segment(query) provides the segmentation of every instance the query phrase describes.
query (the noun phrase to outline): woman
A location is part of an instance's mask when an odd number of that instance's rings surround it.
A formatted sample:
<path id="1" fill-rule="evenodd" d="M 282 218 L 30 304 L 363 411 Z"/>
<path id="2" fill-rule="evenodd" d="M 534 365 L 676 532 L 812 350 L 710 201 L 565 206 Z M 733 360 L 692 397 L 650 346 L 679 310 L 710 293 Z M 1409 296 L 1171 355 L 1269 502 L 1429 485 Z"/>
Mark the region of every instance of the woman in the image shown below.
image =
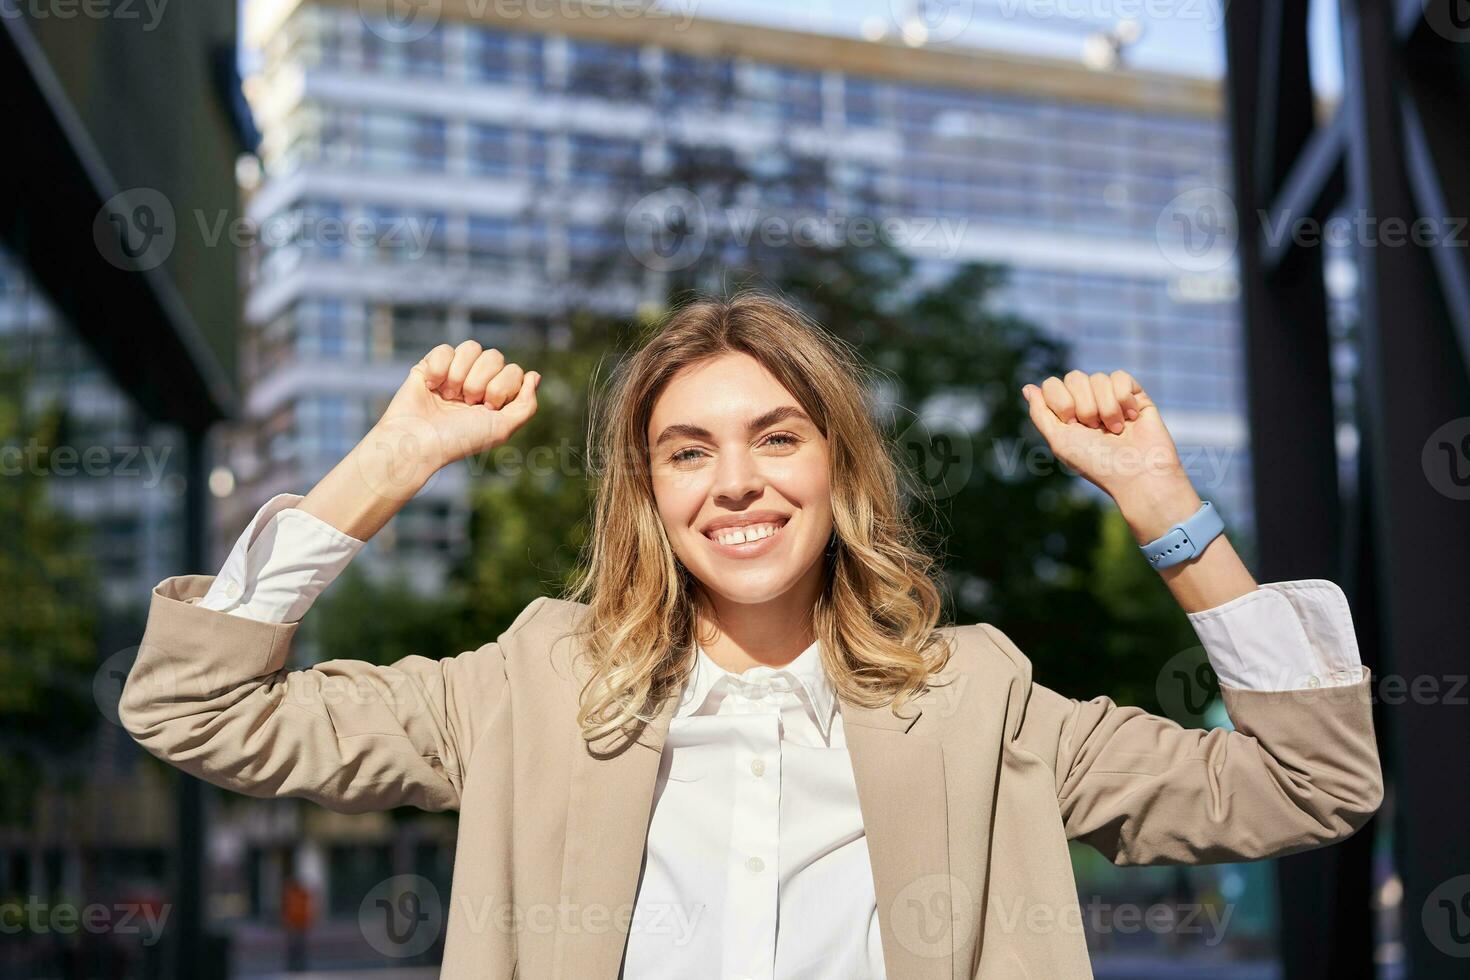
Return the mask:
<path id="1" fill-rule="evenodd" d="M 218 576 L 170 577 L 155 588 L 145 637 L 121 700 L 123 724 L 153 754 L 212 783 L 255 796 L 301 796 L 346 813 L 405 805 L 461 812 L 443 972 L 446 977 L 1090 977 L 1066 840 L 1085 839 L 1118 864 L 1241 861 L 1298 851 L 1350 836 L 1379 806 L 1381 780 L 1363 670 L 1342 592 L 1323 580 L 1257 587 L 1190 484 L 1155 405 L 1127 373 L 1067 376 L 1024 388 L 1032 419 L 1059 457 L 1110 494 L 1202 637 L 1236 730 L 1195 731 L 1104 698 L 1074 701 L 1033 682 L 1028 660 L 992 625 L 939 627 L 940 597 L 899 503 L 897 469 L 872 418 L 866 374 L 845 348 L 789 306 L 760 294 L 686 305 L 627 363 L 594 427 L 600 472 L 583 575 L 572 598 L 534 600 L 497 641 L 444 660 L 412 656 L 386 667 L 345 659 L 288 671 L 290 641 L 310 603 L 365 542 L 444 464 L 502 444 L 535 413 L 539 378 L 472 342 L 436 348 L 414 367 L 374 430 L 305 497 L 282 493 L 256 515 Z"/>

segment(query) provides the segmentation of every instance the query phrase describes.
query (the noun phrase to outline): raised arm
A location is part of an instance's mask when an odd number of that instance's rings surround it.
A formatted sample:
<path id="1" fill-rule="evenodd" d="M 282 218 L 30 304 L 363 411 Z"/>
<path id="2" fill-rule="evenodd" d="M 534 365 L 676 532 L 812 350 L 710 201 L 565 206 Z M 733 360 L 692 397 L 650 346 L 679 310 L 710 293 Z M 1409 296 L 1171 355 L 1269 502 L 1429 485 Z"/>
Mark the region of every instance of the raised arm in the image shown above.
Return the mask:
<path id="1" fill-rule="evenodd" d="M 1384 791 L 1372 718 L 1369 674 L 1361 664 L 1347 602 L 1336 584 L 1318 579 L 1258 586 L 1223 534 L 1195 558 L 1160 573 L 1192 622 L 1219 678 L 1221 694 L 1234 728 L 1200 731 L 1102 697 L 1081 701 L 1032 683 L 1014 747 L 1044 760 L 1055 773 L 1059 807 L 1069 837 L 1089 842 L 1118 864 L 1201 863 L 1255 859 L 1286 854 L 1338 840 L 1356 831 L 1378 808 Z M 1140 545 L 1159 537 L 1202 505 L 1156 407 L 1132 376 L 1120 371 L 1110 375 L 1075 372 L 1024 388 L 1032 420 L 1060 459 L 1114 498 Z M 993 641 L 1029 674 L 1029 663 L 999 631 L 987 627 Z"/>
<path id="2" fill-rule="evenodd" d="M 285 666 L 298 623 L 271 623 L 203 608 L 198 604 L 215 577 L 195 575 L 166 579 L 154 589 L 146 632 L 118 705 L 122 725 L 149 753 L 207 782 L 254 797 L 304 797 L 335 811 L 351 813 L 411 806 L 430 811 L 458 810 L 463 776 L 476 745 L 497 731 L 509 738 L 510 720 L 504 663 L 520 629 L 536 614 L 544 600 L 533 601 L 497 641 L 444 660 L 412 655 L 385 666 L 349 659 L 326 661 L 302 670 Z"/>
<path id="3" fill-rule="evenodd" d="M 1279 856 L 1337 841 L 1357 831 L 1379 807 L 1383 790 L 1366 671 L 1358 661 L 1345 601 L 1336 586 L 1325 580 L 1270 584 L 1246 597 L 1191 617 L 1213 665 L 1222 678 L 1220 692 L 1234 728 L 1199 730 L 1102 697 L 1079 701 L 1032 682 L 1013 748 L 1041 759 L 1053 770 L 1059 807 L 1068 838 L 1086 841 L 1119 865 L 1216 863 Z M 1029 675 L 1029 663 L 1000 631 L 985 626 L 990 638 Z M 1284 682 L 1308 685 L 1284 690 L 1234 685 Z"/>
<path id="4" fill-rule="evenodd" d="M 458 808 L 462 774 L 476 743 L 499 724 L 509 727 L 504 665 L 508 644 L 541 603 L 532 603 L 498 641 L 444 660 L 412 655 L 385 667 L 358 660 L 333 660 L 300 671 L 286 668 L 291 641 L 310 603 L 362 546 L 442 465 L 502 443 L 535 412 L 539 375 L 526 376 L 500 355 L 469 341 L 455 349 L 444 344 L 415 365 L 379 423 L 305 498 L 283 493 L 268 503 L 246 529 L 218 576 L 176 576 L 154 587 L 147 627 L 118 708 L 124 727 L 152 754 L 209 782 L 253 796 L 303 796 L 334 810 L 353 812 L 410 805 L 431 811 Z"/>
<path id="5" fill-rule="evenodd" d="M 415 365 L 381 418 L 351 452 L 313 488 L 298 506 L 352 537 L 366 542 L 442 467 L 467 456 L 499 446 L 536 413 L 539 372 L 526 373 L 495 349 L 484 350 L 476 341 L 466 341 L 455 347 L 440 344 Z"/>

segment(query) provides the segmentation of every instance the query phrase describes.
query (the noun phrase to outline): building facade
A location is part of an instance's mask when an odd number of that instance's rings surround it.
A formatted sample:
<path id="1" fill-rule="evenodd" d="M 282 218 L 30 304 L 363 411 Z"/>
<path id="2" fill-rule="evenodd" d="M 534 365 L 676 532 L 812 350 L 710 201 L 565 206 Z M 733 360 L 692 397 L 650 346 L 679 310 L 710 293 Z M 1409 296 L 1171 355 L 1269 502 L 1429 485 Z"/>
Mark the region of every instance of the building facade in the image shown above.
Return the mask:
<path id="1" fill-rule="evenodd" d="M 471 338 L 503 347 L 522 330 L 554 330 L 565 284 L 609 252 L 630 249 L 606 214 L 701 152 L 738 160 L 755 170 L 803 168 L 815 189 L 802 207 L 841 218 L 876 211 L 908 222 L 910 251 L 927 272 L 976 259 L 1006 265 L 1011 279 L 995 302 L 1070 343 L 1078 367 L 1133 370 L 1163 407 L 1200 488 L 1232 517 L 1247 521 L 1249 473 L 1242 418 L 1239 342 L 1231 267 L 1203 264 L 1159 236 L 1172 200 L 1229 183 L 1218 95 L 1208 83 L 1173 76 L 1094 72 L 1075 64 L 960 51 L 923 49 L 649 14 L 576 15 L 579 8 L 457 3 L 429 5 L 434 19 L 403 23 L 364 14 L 364 5 L 305 0 L 259 1 L 247 10 L 247 36 L 260 60 L 246 88 L 262 132 L 263 170 L 247 211 L 260 233 L 246 308 L 248 412 L 256 427 L 231 450 L 241 484 L 225 527 L 237 529 L 266 498 L 284 490 L 303 493 L 362 436 L 413 363 L 433 345 Z M 466 543 L 465 471 L 445 471 L 369 548 L 364 563 L 406 569 L 427 588 Z M 626 310 L 663 295 L 665 264 L 646 261 L 596 292 L 597 301 Z"/>

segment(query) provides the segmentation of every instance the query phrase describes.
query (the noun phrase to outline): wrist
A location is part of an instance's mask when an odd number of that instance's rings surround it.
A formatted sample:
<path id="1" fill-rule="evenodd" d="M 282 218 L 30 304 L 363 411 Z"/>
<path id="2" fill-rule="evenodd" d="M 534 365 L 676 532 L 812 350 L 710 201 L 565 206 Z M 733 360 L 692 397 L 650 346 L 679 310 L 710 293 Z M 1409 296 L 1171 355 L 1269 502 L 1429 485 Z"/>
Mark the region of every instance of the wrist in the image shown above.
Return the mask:
<path id="1" fill-rule="evenodd" d="M 1203 501 L 1186 477 L 1162 481 L 1150 481 L 1131 487 L 1125 492 L 1117 494 L 1114 498 L 1137 543 L 1142 546 L 1165 534 L 1176 524 L 1190 517 L 1202 506 Z"/>
<path id="2" fill-rule="evenodd" d="M 415 420 L 391 419 L 378 421 L 350 452 L 348 460 L 362 482 L 377 497 L 403 502 L 414 497 L 447 462 L 441 458 L 442 448 L 439 438 L 427 424 Z"/>

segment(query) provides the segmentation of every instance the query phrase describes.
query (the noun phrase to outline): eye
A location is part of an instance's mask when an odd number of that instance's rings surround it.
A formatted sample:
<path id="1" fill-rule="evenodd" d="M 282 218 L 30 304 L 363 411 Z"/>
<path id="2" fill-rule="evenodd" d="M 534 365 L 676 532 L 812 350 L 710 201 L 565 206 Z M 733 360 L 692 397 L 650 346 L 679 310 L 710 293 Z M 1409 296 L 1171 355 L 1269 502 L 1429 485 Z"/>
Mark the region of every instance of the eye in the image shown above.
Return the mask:
<path id="1" fill-rule="evenodd" d="M 801 442 L 800 438 L 791 433 L 783 432 L 770 434 L 763 442 L 764 445 L 772 445 L 780 447 L 793 447 L 797 445 Z"/>
<path id="2" fill-rule="evenodd" d="M 681 463 L 690 462 L 698 458 L 704 451 L 697 448 L 689 448 L 673 453 L 669 458 L 669 462 L 677 464 Z"/>

